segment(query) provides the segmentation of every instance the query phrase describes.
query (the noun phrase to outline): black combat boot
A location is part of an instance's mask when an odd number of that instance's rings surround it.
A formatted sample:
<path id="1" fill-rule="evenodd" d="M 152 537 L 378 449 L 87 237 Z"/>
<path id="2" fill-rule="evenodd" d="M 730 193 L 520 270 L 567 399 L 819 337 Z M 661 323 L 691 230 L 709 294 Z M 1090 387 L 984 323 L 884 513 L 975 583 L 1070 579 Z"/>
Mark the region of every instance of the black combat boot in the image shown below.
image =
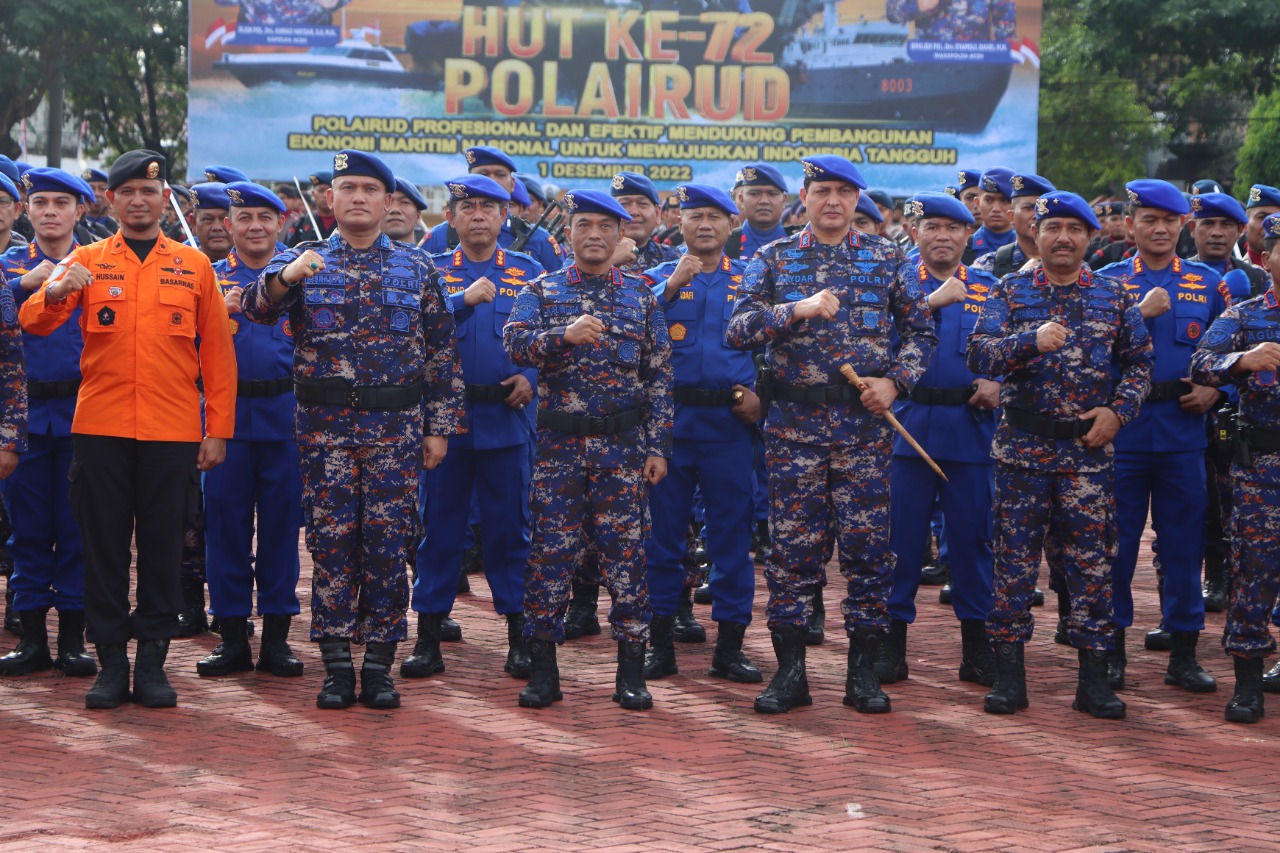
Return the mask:
<path id="1" fill-rule="evenodd" d="M 355 673 L 351 655 L 349 639 L 343 638 L 322 638 L 319 643 L 322 660 L 325 667 L 326 677 L 321 692 L 317 695 L 316 706 L 321 709 L 346 709 L 356 702 L 355 687 Z"/>
<path id="2" fill-rule="evenodd" d="M 1264 696 L 1262 685 L 1263 659 L 1259 657 L 1242 658 L 1233 656 L 1234 668 L 1236 682 L 1234 695 L 1226 707 L 1225 718 L 1229 722 L 1256 723 L 1265 715 Z"/>
<path id="3" fill-rule="evenodd" d="M 462 638 L 462 633 L 460 625 L 447 613 L 443 615 L 438 632 L 438 637 L 441 642 L 461 642 Z"/>
<path id="4" fill-rule="evenodd" d="M 950 583 L 950 570 L 949 563 L 938 560 L 935 560 L 929 564 L 923 567 L 921 573 L 921 585 L 936 586 L 942 586 Z"/>
<path id="5" fill-rule="evenodd" d="M 1271 693 L 1280 693 L 1280 661 L 1262 677 L 1262 688 L 1264 692 Z"/>
<path id="6" fill-rule="evenodd" d="M 673 626 L 676 616 L 652 616 L 650 635 L 650 646 L 646 652 L 643 672 L 645 679 L 659 679 L 665 676 L 679 674 L 674 648 Z"/>
<path id="7" fill-rule="evenodd" d="M 523 613 L 506 614 L 508 647 L 508 653 L 504 667 L 504 671 L 511 674 L 513 678 L 524 680 L 530 679 L 532 666 L 529 650 L 523 636 L 525 622 Z"/>
<path id="8" fill-rule="evenodd" d="M 1069 592 L 1063 589 L 1056 592 L 1058 619 L 1053 641 L 1060 645 L 1067 646 L 1071 645 L 1067 624 L 1071 612 Z"/>
<path id="9" fill-rule="evenodd" d="M 160 708 L 175 707 L 177 703 L 177 695 L 167 678 L 164 668 L 170 644 L 169 637 L 160 639 L 140 639 L 137 644 L 138 648 L 136 658 L 133 695 L 134 701 L 146 708 Z"/>
<path id="10" fill-rule="evenodd" d="M 1106 655 L 1106 680 L 1109 687 L 1113 690 L 1124 690 L 1126 686 L 1127 659 L 1126 642 L 1126 628 L 1117 628 L 1115 635 L 1115 645 Z"/>
<path id="11" fill-rule="evenodd" d="M 461 564 L 461 574 L 465 575 L 482 573 L 484 569 L 483 550 L 481 542 L 482 533 L 480 525 L 471 525 L 474 543 L 471 547 L 464 551 Z"/>
<path id="12" fill-rule="evenodd" d="M 417 640 L 411 655 L 402 662 L 400 673 L 402 678 L 424 678 L 446 671 L 440 648 L 440 627 L 445 614 L 431 614 L 419 613 L 418 618 L 418 633 Z"/>
<path id="13" fill-rule="evenodd" d="M 804 625 L 788 625 L 778 627 L 770 633 L 778 664 L 778 669 L 765 690 L 755 699 L 754 708 L 758 713 L 771 714 L 785 713 L 794 708 L 812 704 L 806 676 L 806 637 L 808 630 Z"/>
<path id="14" fill-rule="evenodd" d="M 220 616 L 221 641 L 209 656 L 197 662 L 197 673 L 202 676 L 222 676 L 254 670 L 254 664 L 247 633 L 247 617 Z"/>
<path id="15" fill-rule="evenodd" d="M 1224 556 L 1224 549 L 1220 547 L 1207 548 L 1205 553 L 1203 593 L 1205 611 L 1211 613 L 1217 613 L 1225 611 L 1227 596 L 1227 581 Z"/>
<path id="16" fill-rule="evenodd" d="M 1173 645 L 1165 678 L 1165 684 L 1178 686 L 1190 692 L 1197 693 L 1216 692 L 1216 680 L 1206 673 L 1195 657 L 1200 631 L 1188 631 L 1186 632 L 1172 632 Z"/>
<path id="17" fill-rule="evenodd" d="M 709 583 L 703 583 L 694 589 L 694 603 L 706 605 L 714 603 L 711 590 Z"/>
<path id="18" fill-rule="evenodd" d="M 677 612 L 673 622 L 672 635 L 674 640 L 683 643 L 704 643 L 707 638 L 706 630 L 696 619 L 693 612 L 693 587 L 686 586 L 682 590 Z"/>
<path id="19" fill-rule="evenodd" d="M 1079 674 L 1076 696 L 1072 705 L 1073 709 L 1089 713 L 1097 719 L 1124 719 L 1126 714 L 1126 704 L 1116 696 L 1108 682 L 1109 656 L 1107 650 L 1099 649 L 1079 649 L 1078 653 L 1079 665 Z"/>
<path id="20" fill-rule="evenodd" d="M 1025 648 L 1023 643 L 1005 642 L 998 642 L 993 644 L 996 667 L 996 679 L 991 691 L 984 698 L 984 709 L 987 713 L 998 714 L 1013 714 L 1018 710 L 1026 709 L 1029 705 L 1027 694 L 1024 656 Z"/>
<path id="21" fill-rule="evenodd" d="M 258 661 L 255 669 L 280 677 L 297 677 L 303 674 L 304 666 L 301 660 L 294 655 L 288 643 L 288 637 L 292 616 L 288 614 L 267 614 L 262 616 L 263 630 Z"/>
<path id="22" fill-rule="evenodd" d="M 743 640 L 746 628 L 746 624 L 721 621 L 717 623 L 717 638 L 711 666 L 708 674 L 713 677 L 723 678 L 736 683 L 758 683 L 763 681 L 762 673 L 749 660 L 742 651 Z"/>
<path id="23" fill-rule="evenodd" d="M 958 673 L 958 680 L 990 687 L 994 686 L 997 674 L 996 659 L 986 635 L 985 621 L 980 619 L 961 620 L 962 658 Z"/>
<path id="24" fill-rule="evenodd" d="M 531 673 L 529 681 L 525 688 L 519 693 L 518 706 L 532 708 L 543 708 L 551 706 L 553 702 L 563 700 L 563 695 L 560 689 L 555 643 L 534 639 L 529 641 L 531 664 Z"/>
<path id="25" fill-rule="evenodd" d="M 618 641 L 618 662 L 614 693 L 611 698 L 623 708 L 631 710 L 646 710 L 652 708 L 653 704 L 652 696 L 647 689 L 644 676 L 645 652 L 645 644 L 641 642 Z"/>
<path id="26" fill-rule="evenodd" d="M 3 626 L 6 631 L 15 636 L 21 636 L 21 626 L 20 619 L 14 605 L 15 591 L 9 581 L 5 595 L 5 605 Z"/>
<path id="27" fill-rule="evenodd" d="M 209 625 L 205 607 L 204 581 L 199 579 L 183 577 L 181 582 L 183 601 L 183 608 L 178 615 L 178 636 L 183 637 L 195 636 L 209 631 Z"/>
<path id="28" fill-rule="evenodd" d="M 57 643 L 58 653 L 54 666 L 69 677 L 88 677 L 97 674 L 97 666 L 92 656 L 87 654 L 84 641 L 85 619 L 83 610 L 59 610 L 58 615 L 59 622 Z"/>
<path id="29" fill-rule="evenodd" d="M 48 607 L 19 611 L 19 617 L 21 624 L 21 638 L 13 651 L 0 658 L 0 676 L 18 676 L 51 669 L 55 666 L 49 650 L 46 622 Z"/>
<path id="30" fill-rule="evenodd" d="M 129 700 L 130 667 L 126 643 L 98 644 L 96 648 L 101 667 L 96 680 L 86 694 L 84 706 L 88 709 L 114 709 Z"/>
<path id="31" fill-rule="evenodd" d="M 1162 619 L 1159 626 L 1146 633 L 1144 640 L 1144 645 L 1147 650 L 1154 651 L 1171 651 L 1173 646 L 1173 641 L 1172 634 L 1166 628 Z"/>
<path id="32" fill-rule="evenodd" d="M 889 632 L 880 642 L 875 662 L 875 674 L 880 684 L 891 684 L 908 678 L 908 669 L 906 654 L 908 623 L 901 620 L 891 620 Z"/>
<path id="33" fill-rule="evenodd" d="M 371 709 L 392 709 L 400 707 L 400 694 L 395 690 L 393 680 L 390 674 L 395 658 L 397 643 L 375 643 L 371 642 L 366 645 L 365 654 L 360 674 L 361 691 L 358 698 L 359 703 Z"/>
<path id="34" fill-rule="evenodd" d="M 889 713 L 891 709 L 890 700 L 880 687 L 875 670 L 876 655 L 882 641 L 882 633 L 875 628 L 862 626 L 849 633 L 850 642 L 846 683 L 846 692 L 842 704 L 856 709 L 859 713 L 870 714 Z"/>
<path id="35" fill-rule="evenodd" d="M 813 646 L 820 645 L 825 641 L 825 609 L 822 585 L 816 585 L 812 600 L 812 611 L 805 639 L 805 644 Z"/>
<path id="36" fill-rule="evenodd" d="M 565 639 L 570 640 L 585 636 L 593 636 L 601 634 L 601 627 L 597 613 L 598 609 L 599 585 L 574 582 L 572 586 L 572 595 L 564 619 Z"/>

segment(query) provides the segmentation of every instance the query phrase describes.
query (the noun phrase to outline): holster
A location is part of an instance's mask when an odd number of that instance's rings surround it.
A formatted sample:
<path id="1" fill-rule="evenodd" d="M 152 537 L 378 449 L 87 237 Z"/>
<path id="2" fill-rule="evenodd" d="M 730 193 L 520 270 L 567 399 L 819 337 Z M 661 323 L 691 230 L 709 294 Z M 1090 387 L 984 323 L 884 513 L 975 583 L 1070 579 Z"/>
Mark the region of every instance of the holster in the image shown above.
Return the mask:
<path id="1" fill-rule="evenodd" d="M 754 358 L 756 370 L 756 383 L 755 390 L 760 402 L 760 418 L 762 422 L 767 419 L 769 408 L 773 398 L 773 377 L 771 369 L 767 364 L 764 353 L 757 353 Z"/>

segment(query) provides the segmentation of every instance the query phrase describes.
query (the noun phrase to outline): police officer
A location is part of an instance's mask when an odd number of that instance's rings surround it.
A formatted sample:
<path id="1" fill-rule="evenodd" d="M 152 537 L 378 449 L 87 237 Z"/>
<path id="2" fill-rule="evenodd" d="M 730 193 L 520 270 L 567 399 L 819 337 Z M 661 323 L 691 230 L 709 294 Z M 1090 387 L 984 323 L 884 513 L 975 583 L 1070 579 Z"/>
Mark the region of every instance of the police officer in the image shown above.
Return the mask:
<path id="1" fill-rule="evenodd" d="M 231 234 L 225 222 L 228 217 L 230 203 L 226 193 L 226 184 L 219 182 L 207 182 L 193 185 L 191 189 L 194 199 L 195 212 L 192 221 L 192 232 L 196 239 L 196 247 L 208 257 L 211 263 L 215 264 L 223 260 L 231 250 L 233 243 Z"/>
<path id="2" fill-rule="evenodd" d="M 530 198 L 530 203 L 527 212 L 530 222 L 534 222 L 541 218 L 547 207 L 549 199 L 546 189 L 540 181 L 532 175 L 518 172 L 515 176 L 517 181 L 523 185 Z"/>
<path id="3" fill-rule="evenodd" d="M 558 270 L 563 263 L 563 254 L 556 240 L 542 228 L 535 229 L 521 219 L 508 216 L 497 244 L 503 248 L 510 248 L 518 241 L 522 241 L 519 249 L 535 258 L 548 271 Z M 469 173 L 482 175 L 493 179 L 509 194 L 513 191 L 516 181 L 516 164 L 508 155 L 493 146 L 474 146 L 464 151 Z M 456 248 L 459 237 L 447 223 L 440 223 L 428 233 L 421 247 L 430 253 L 436 254 Z"/>
<path id="4" fill-rule="evenodd" d="M 159 232 L 160 214 L 168 205 L 164 156 L 144 148 L 124 153 L 109 167 L 109 194 L 122 226 L 116 237 L 74 249 L 20 309 L 24 330 L 46 336 L 76 315 L 84 333 L 83 376 L 73 419 L 69 503 L 84 541 L 86 627 L 103 669 L 85 699 L 88 708 L 114 708 L 129 697 L 128 640 L 139 640 L 133 697 L 145 707 L 171 707 L 178 701 L 163 669 L 181 605 L 179 566 L 184 522 L 195 484 L 194 470 L 208 471 L 221 463 L 234 426 L 236 366 L 225 306 L 206 257 L 168 239 Z M 129 577 L 131 537 L 136 541 L 136 608 L 130 613 Z M 196 381 L 198 374 L 204 382 L 204 427 Z"/>
<path id="5" fill-rule="evenodd" d="M 446 455 L 448 436 L 456 432 L 462 405 L 462 385 L 453 318 L 429 258 L 414 248 L 393 242 L 379 231 L 396 182 L 390 169 L 374 155 L 346 149 L 335 154 L 328 200 L 339 226 L 324 242 L 302 244 L 276 256 L 242 295 L 243 313 L 248 320 L 274 326 L 286 311 L 295 346 L 296 437 L 299 445 L 307 544 L 314 560 L 311 638 L 319 643 L 327 675 L 316 705 L 325 709 L 347 708 L 357 700 L 350 642 L 366 643 L 359 702 L 373 708 L 398 708 L 400 699 L 390 675 L 397 643 L 405 638 L 409 591 L 404 567 L 415 541 L 416 489 L 418 465 L 434 469 Z"/>
<path id="6" fill-rule="evenodd" d="M 228 443 L 226 462 L 206 475 L 204 485 L 208 584 L 222 639 L 211 655 L 197 663 L 197 673 L 209 677 L 255 669 L 248 638 L 248 624 L 256 585 L 258 613 L 262 616 L 262 641 L 256 669 L 278 676 L 301 676 L 303 663 L 293 655 L 287 641 L 291 618 L 300 611 L 296 590 L 300 572 L 297 531 L 301 524 L 301 485 L 297 446 L 293 431 L 294 403 L 292 369 L 294 346 L 290 319 L 282 315 L 272 327 L 247 321 L 241 312 L 243 291 L 256 280 L 276 253 L 276 236 L 286 208 L 275 193 L 255 183 L 239 181 L 224 186 L 229 206 L 226 226 L 234 239 L 234 250 L 213 267 L 228 310 L 239 371 L 235 435 Z"/>
<path id="7" fill-rule="evenodd" d="M 1051 192 L 1037 200 L 1037 240 L 1042 266 L 1007 276 L 989 294 L 967 348 L 967 366 L 976 373 L 1003 377 L 1000 401 L 1004 411 L 994 439 L 995 472 L 994 605 L 986 626 L 997 656 L 997 680 L 983 703 L 988 713 L 1010 714 L 1027 707 L 1024 652 L 1035 622 L 1029 612 L 1047 529 L 1054 529 L 1072 608 L 1066 625 L 1071 642 L 1079 651 L 1080 670 L 1074 707 L 1098 717 L 1123 718 L 1126 709 L 1107 684 L 1107 652 L 1115 643 L 1110 564 L 1115 555 L 1114 497 L 1111 487 L 1111 441 L 1123 424 L 1133 420 L 1150 386 L 1152 352 L 1149 335 L 1135 301 L 1119 283 L 1096 276 L 1082 264 L 1098 220 L 1086 201 L 1071 193 Z M 1113 389 L 1112 361 L 1120 373 Z"/>
<path id="8" fill-rule="evenodd" d="M 12 230 L 14 223 L 22 211 L 22 197 L 16 184 L 6 175 L 0 175 L 0 254 L 8 251 L 13 246 L 25 246 L 27 242 L 26 238 Z"/>
<path id="9" fill-rule="evenodd" d="M 643 538 L 647 484 L 654 487 L 665 475 L 672 442 L 671 357 L 666 322 L 653 294 L 640 279 L 623 274 L 612 263 L 628 213 L 611 195 L 591 190 L 570 190 L 564 197 L 574 262 L 566 269 L 543 276 L 522 290 L 504 332 L 504 344 L 514 364 L 538 369 L 538 440 L 532 480 L 532 540 L 525 585 L 525 635 L 530 643 L 532 674 L 518 701 L 522 707 L 546 707 L 561 698 L 555 646 L 564 640 L 563 618 L 571 579 L 590 551 L 614 600 L 609 617 L 618 646 L 616 688 L 612 698 L 626 709 L 649 709 L 653 704 L 642 673 L 651 617 Z"/>
<path id="10" fill-rule="evenodd" d="M 427 209 L 427 203 L 415 185 L 397 175 L 396 180 L 396 189 L 381 226 L 383 233 L 395 241 L 417 244 L 417 231 L 422 228 L 421 213 Z"/>
<path id="11" fill-rule="evenodd" d="M 652 533 L 644 547 L 653 605 L 652 644 L 645 670 L 646 679 L 677 673 L 672 629 L 686 580 L 686 535 L 696 487 L 700 486 L 706 509 L 705 535 L 712 568 L 709 585 L 718 635 L 710 675 L 744 683 L 762 681 L 761 673 L 742 655 L 743 636 L 751 620 L 755 575 L 749 551 L 754 425 L 759 416 L 759 399 L 752 389 L 755 373 L 751 355 L 726 348 L 724 334 L 746 263 L 728 258 L 723 251 L 737 207 L 722 189 L 692 183 L 677 188 L 686 255 L 649 270 L 644 276 L 664 310 L 674 365 L 675 439 L 667 477 L 652 490 Z"/>
<path id="12" fill-rule="evenodd" d="M 82 216 L 79 224 L 84 228 L 86 233 L 95 239 L 102 239 L 113 235 L 119 226 L 111 216 L 106 196 L 108 181 L 106 173 L 94 168 L 89 168 L 82 171 L 81 178 L 92 188 L 94 196 L 86 203 L 85 212 Z"/>
<path id="13" fill-rule="evenodd" d="M 530 676 L 528 652 L 523 636 L 523 586 L 529 549 L 528 506 L 530 459 L 528 448 L 534 429 L 529 408 L 537 378 L 536 370 L 516 368 L 503 348 L 502 333 L 520 290 L 544 271 L 531 256 L 499 248 L 497 241 L 508 215 L 508 192 L 495 181 L 482 175 L 467 175 L 444 183 L 450 197 L 444 216 L 461 240 L 456 250 L 431 257 L 443 276 L 456 321 L 466 398 L 466 415 L 443 463 L 423 477 L 421 513 L 425 536 L 418 548 L 412 607 L 418 615 L 418 639 L 412 654 L 401 666 L 402 677 L 427 677 L 446 669 L 440 650 L 441 624 L 453 607 L 458 589 L 473 490 L 478 492 L 483 563 L 495 611 L 506 618 L 508 632 L 508 655 L 504 670 L 523 680 Z"/>
<path id="14" fill-rule="evenodd" d="M 1109 679 L 1114 689 L 1124 688 L 1125 629 L 1133 623 L 1132 580 L 1148 512 L 1160 545 L 1163 625 L 1172 633 L 1173 645 L 1165 681 L 1193 692 L 1212 692 L 1217 683 L 1197 664 L 1195 650 L 1204 622 L 1204 605 L 1200 582 L 1204 543 L 1203 522 L 1207 506 L 1204 459 L 1207 446 L 1205 414 L 1222 400 L 1218 389 L 1189 383 L 1189 358 L 1208 327 L 1226 307 L 1217 273 L 1203 265 L 1180 259 L 1175 253 L 1178 236 L 1190 209 L 1181 192 L 1166 181 L 1143 179 L 1125 184 L 1131 207 L 1127 224 L 1134 235 L 1138 252 L 1133 258 L 1101 269 L 1097 275 L 1119 281 L 1138 303 L 1155 350 L 1151 389 L 1138 415 L 1121 430 L 1115 440 L 1115 492 L 1119 548 L 1112 565 L 1116 639 L 1109 665 Z"/>
<path id="15" fill-rule="evenodd" d="M 916 27 L 915 38 L 930 41 L 1004 41 L 1016 37 L 1016 4 L 1013 0 L 918 0 L 886 0 L 886 18 L 895 23 L 914 22 Z"/>
<path id="16" fill-rule="evenodd" d="M 955 196 L 964 203 L 974 217 L 976 225 L 982 226 L 980 198 L 981 200 L 981 184 L 982 170 L 974 169 L 959 169 Z"/>
<path id="17" fill-rule="evenodd" d="M 811 214 L 807 229 L 766 246 L 749 264 L 725 335 L 728 345 L 742 350 L 765 346 L 764 363 L 771 375 L 766 393 L 774 401 L 764 421 L 771 502 L 771 548 L 765 571 L 770 593 L 766 614 L 780 668 L 754 705 L 759 713 L 780 713 L 811 703 L 805 669 L 807 623 L 833 540 L 838 541 L 841 572 L 848 582 L 842 610 L 850 642 L 845 703 L 864 713 L 888 713 L 891 704 L 876 680 L 874 662 L 883 631 L 888 627 L 887 602 L 894 559 L 889 546 L 889 466 L 892 447 L 890 426 L 881 416 L 901 391 L 909 393 L 928 365 L 936 340 L 922 289 L 908 290 L 894 275 L 904 257 L 891 242 L 849 229 L 864 180 L 850 162 L 833 154 L 804 158 L 805 182 L 801 197 Z M 868 389 L 861 392 L 842 378 L 840 368 L 847 364 L 859 373 Z M 895 354 L 891 328 L 899 337 Z"/>
<path id="18" fill-rule="evenodd" d="M 784 227 L 781 221 L 786 201 L 787 187 L 785 179 L 775 167 L 762 162 L 745 165 L 735 174 L 733 197 L 742 214 L 742 225 L 732 231 L 724 252 L 733 259 L 750 260 L 761 247 L 795 231 Z"/>
<path id="19" fill-rule="evenodd" d="M 1280 211 L 1280 188 L 1255 183 L 1250 189 L 1246 205 L 1248 219 L 1244 236 L 1237 250 L 1243 253 L 1243 258 L 1270 276 L 1268 265 L 1262 259 L 1262 254 L 1265 250 L 1263 222 L 1269 216 Z"/>
<path id="20" fill-rule="evenodd" d="M 873 236 L 882 236 L 884 220 L 883 213 L 877 204 L 867 194 L 860 194 L 851 225 L 853 229 L 865 234 Z"/>
<path id="21" fill-rule="evenodd" d="M 895 439 L 890 484 L 890 545 L 897 558 L 889 604 L 890 632 L 876 666 L 881 683 L 892 683 L 907 677 L 906 645 L 908 625 L 916 619 L 915 599 L 928 540 L 930 509 L 940 497 L 946 524 L 953 607 L 961 625 L 962 655 L 959 679 L 989 686 L 994 682 L 994 659 L 986 639 L 985 618 L 991 607 L 992 552 L 991 547 L 992 460 L 990 452 L 1001 385 L 990 377 L 975 375 L 965 366 L 965 347 L 995 278 L 959 263 L 974 219 L 962 202 L 943 193 L 921 192 L 908 203 L 917 221 L 916 233 L 921 255 L 919 264 L 903 264 L 897 277 L 906 292 L 924 291 L 939 341 L 928 368 L 907 399 L 896 407 L 899 420 L 946 472 L 944 482 L 901 437 Z"/>
<path id="22" fill-rule="evenodd" d="M 246 173 L 234 167 L 223 165 L 207 165 L 202 169 L 206 182 L 214 182 L 226 184 L 237 182 L 252 182 Z"/>
<path id="23" fill-rule="evenodd" d="M 1096 270 L 1131 257 L 1137 249 L 1127 223 L 1125 202 L 1109 201 L 1098 205 L 1097 209 L 1103 229 L 1091 245 L 1095 247 L 1089 254 L 1089 263 L 1092 269 Z"/>
<path id="24" fill-rule="evenodd" d="M 1277 647 L 1267 624 L 1280 587 L 1280 384 L 1276 380 L 1280 359 L 1280 296 L 1274 283 L 1267 293 L 1226 309 L 1205 334 L 1191 360 L 1192 381 L 1220 387 L 1234 384 L 1239 394 L 1240 419 L 1237 436 L 1238 452 L 1233 466 L 1232 575 L 1223 644 L 1233 660 L 1236 681 L 1234 694 L 1224 710 L 1228 722 L 1257 723 L 1264 714 L 1263 659 Z M 1260 258 L 1276 281 L 1280 274 L 1280 215 L 1272 214 L 1260 223 L 1264 253 Z"/>
<path id="25" fill-rule="evenodd" d="M 982 224 L 971 237 L 962 262 L 969 265 L 986 254 L 1016 241 L 1017 236 L 1013 227 L 1011 197 L 1013 193 L 1012 182 L 1013 172 L 1007 168 L 997 167 L 984 171 L 979 184 L 979 206 Z"/>
<path id="26" fill-rule="evenodd" d="M 15 606 L 22 622 L 22 640 L 14 652 L 0 659 L 0 675 L 19 675 L 56 667 L 69 676 L 95 675 L 97 666 L 84 648 L 83 551 L 79 530 L 68 510 L 68 474 L 71 463 L 71 424 L 80 377 L 79 363 L 83 340 L 78 323 L 68 323 L 46 338 L 23 333 L 22 347 L 27 379 L 29 445 L 4 488 L 14 521 L 11 551 L 15 569 L 8 585 L 16 592 Z M 35 168 L 23 175 L 35 237 L 26 247 L 14 247 L 0 257 L 0 265 L 14 301 L 20 304 L 48 278 L 56 265 L 76 248 L 75 227 L 93 191 L 83 180 L 59 169 Z M 50 607 L 58 608 L 58 652 L 56 661 L 50 654 L 45 621 Z"/>
<path id="27" fill-rule="evenodd" d="M 310 174 L 312 205 L 311 210 L 321 233 L 317 235 L 310 216 L 303 212 L 286 232 L 284 242 L 286 246 L 292 248 L 303 242 L 319 241 L 328 239 L 336 228 L 337 223 L 330 197 L 330 191 L 334 173 L 329 170 L 320 170 Z"/>
<path id="28" fill-rule="evenodd" d="M 972 268 L 990 273 L 997 279 L 1023 267 L 1030 260 L 1039 260 L 1035 240 L 1035 218 L 1036 200 L 1042 195 L 1057 189 L 1046 179 L 1035 174 L 1013 174 L 1010 179 L 1012 220 L 1016 240 L 974 260 Z"/>

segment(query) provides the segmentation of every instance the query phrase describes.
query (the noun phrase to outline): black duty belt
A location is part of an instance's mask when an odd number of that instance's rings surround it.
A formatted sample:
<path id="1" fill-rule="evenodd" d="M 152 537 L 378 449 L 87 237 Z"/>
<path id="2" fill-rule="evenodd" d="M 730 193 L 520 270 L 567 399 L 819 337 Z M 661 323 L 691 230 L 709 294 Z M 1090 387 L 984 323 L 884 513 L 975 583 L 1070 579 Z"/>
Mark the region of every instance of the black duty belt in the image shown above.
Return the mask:
<path id="1" fill-rule="evenodd" d="M 569 434 L 583 436 L 613 434 L 624 432 L 640 425 L 643 417 L 640 409 L 632 409 L 606 416 L 592 416 L 576 415 L 546 409 L 539 411 L 537 421 L 538 427 Z"/>
<path id="2" fill-rule="evenodd" d="M 1246 443 L 1251 451 L 1265 453 L 1280 452 L 1280 430 L 1261 427 L 1241 418 L 1238 421 L 1238 433 L 1240 440 Z"/>
<path id="3" fill-rule="evenodd" d="M 82 380 L 80 379 L 61 381 L 29 381 L 27 385 L 29 398 L 42 399 L 65 398 L 76 396 Z"/>
<path id="4" fill-rule="evenodd" d="M 860 400 L 861 391 L 847 383 L 822 386 L 795 386 L 774 382 L 771 387 L 772 400 L 796 403 L 825 403 Z"/>
<path id="5" fill-rule="evenodd" d="M 421 381 L 402 386 L 388 385 L 359 386 L 345 380 L 330 380 L 306 381 L 296 380 L 294 389 L 297 402 L 309 404 L 329 404 L 364 410 L 399 410 L 416 406 L 421 402 L 423 387 Z"/>
<path id="6" fill-rule="evenodd" d="M 1191 392 L 1192 388 L 1189 384 L 1181 380 L 1163 382 L 1153 382 L 1149 393 L 1145 399 L 1146 402 L 1153 402 L 1175 400 Z"/>
<path id="7" fill-rule="evenodd" d="M 674 401 L 678 404 L 700 407 L 717 407 L 734 405 L 737 401 L 739 392 L 732 389 L 725 390 L 719 389 L 709 389 L 686 387 L 675 387 L 673 391 Z"/>
<path id="8" fill-rule="evenodd" d="M 502 402 L 514 392 L 514 385 L 489 385 L 465 384 L 465 400 L 475 402 Z"/>
<path id="9" fill-rule="evenodd" d="M 932 405 L 958 405 L 967 403 L 976 390 L 976 385 L 971 385 L 960 387 L 923 387 L 916 385 L 911 394 L 911 400 L 916 403 Z"/>
<path id="10" fill-rule="evenodd" d="M 1094 424 L 1094 419 L 1080 420 L 1060 420 L 1039 415 L 1019 409 L 1005 408 L 1004 417 L 1013 427 L 1038 436 L 1057 439 L 1077 439 L 1087 434 Z"/>
<path id="11" fill-rule="evenodd" d="M 237 398 L 262 398 L 278 396 L 293 391 L 294 381 L 291 376 L 268 380 L 240 380 L 237 384 Z"/>

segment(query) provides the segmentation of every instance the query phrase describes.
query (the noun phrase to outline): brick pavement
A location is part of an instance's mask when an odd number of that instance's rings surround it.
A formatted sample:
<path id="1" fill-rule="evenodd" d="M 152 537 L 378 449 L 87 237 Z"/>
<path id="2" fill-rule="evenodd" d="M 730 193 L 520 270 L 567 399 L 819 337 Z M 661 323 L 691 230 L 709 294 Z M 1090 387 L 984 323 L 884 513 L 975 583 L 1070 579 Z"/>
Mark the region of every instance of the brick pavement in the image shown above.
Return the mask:
<path id="1" fill-rule="evenodd" d="M 614 647 L 601 637 L 575 641 L 560 652 L 565 701 L 546 711 L 520 709 L 514 703 L 520 684 L 502 673 L 506 627 L 492 612 L 482 579 L 455 609 L 466 641 L 445 646 L 448 672 L 424 681 L 399 681 L 405 706 L 397 712 L 315 710 L 321 667 L 315 649 L 296 622 L 294 647 L 305 659 L 308 674 L 294 681 L 253 674 L 218 680 L 197 678 L 193 663 L 215 645 L 215 636 L 175 641 L 169 669 L 182 703 L 178 709 L 87 712 L 81 698 L 89 683 L 52 674 L 0 681 L 0 739 L 5 793 L 0 810 L 0 850 L 310 850 L 629 851 L 1235 851 L 1279 849 L 1280 713 L 1254 727 L 1227 725 L 1221 717 L 1231 681 L 1229 663 L 1216 649 L 1222 616 L 1211 614 L 1201 658 L 1224 683 L 1217 694 L 1194 696 L 1162 684 L 1166 655 L 1141 651 L 1140 634 L 1157 618 L 1148 551 L 1140 576 L 1125 722 L 1097 721 L 1073 711 L 1075 651 L 1054 645 L 1043 625 L 1028 650 L 1031 709 L 1010 718 L 981 713 L 982 687 L 957 682 L 958 622 L 936 600 L 937 588 L 922 587 L 920 617 L 910 636 L 910 680 L 889 687 L 894 713 L 864 717 L 841 705 L 846 642 L 829 619 L 829 643 L 808 653 L 815 706 L 778 717 L 756 716 L 750 705 L 759 687 L 707 679 L 710 646 L 678 646 L 681 674 L 650 685 L 657 705 L 648 713 L 621 712 L 610 700 Z M 748 633 L 748 653 L 770 674 L 774 663 L 761 619 Z"/>

